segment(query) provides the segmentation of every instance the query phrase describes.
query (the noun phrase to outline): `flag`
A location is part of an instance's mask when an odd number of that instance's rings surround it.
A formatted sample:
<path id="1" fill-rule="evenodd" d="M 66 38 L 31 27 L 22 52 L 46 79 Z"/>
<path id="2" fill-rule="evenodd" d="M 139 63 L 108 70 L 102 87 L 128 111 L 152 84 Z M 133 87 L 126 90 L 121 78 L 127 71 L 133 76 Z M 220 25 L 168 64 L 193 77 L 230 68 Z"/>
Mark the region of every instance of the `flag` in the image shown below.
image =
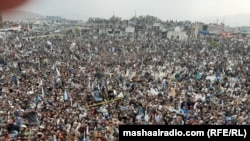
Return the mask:
<path id="1" fill-rule="evenodd" d="M 43 80 L 40 80 L 39 86 L 43 85 Z"/>
<path id="2" fill-rule="evenodd" d="M 69 94 L 68 94 L 70 99 L 71 107 L 73 106 L 72 99 L 71 95 Z"/>
<path id="3" fill-rule="evenodd" d="M 17 78 L 15 74 L 12 78 L 12 80 L 16 85 L 17 83 Z"/>
<path id="4" fill-rule="evenodd" d="M 165 91 L 166 87 L 166 79 L 163 79 L 162 84 L 162 91 Z"/>
<path id="5" fill-rule="evenodd" d="M 56 88 L 56 84 L 55 79 L 52 83 L 53 90 L 54 89 Z"/>
<path id="6" fill-rule="evenodd" d="M 41 92 L 42 90 L 42 97 L 44 97 L 45 96 L 43 86 Z"/>
<path id="7" fill-rule="evenodd" d="M 66 90 L 65 89 L 64 96 L 64 100 L 68 100 L 68 94 Z"/>
<path id="8" fill-rule="evenodd" d="M 20 83 L 20 82 L 18 78 L 17 79 L 17 84 L 19 87 Z"/>
<path id="9" fill-rule="evenodd" d="M 57 141 L 57 139 L 56 135 L 53 135 L 53 137 L 54 141 Z"/>
<path id="10" fill-rule="evenodd" d="M 88 88 L 90 91 L 91 87 L 90 81 L 89 79 Z"/>
<path id="11" fill-rule="evenodd" d="M 55 70 L 55 65 L 53 65 L 52 68 L 52 70 Z"/>
<path id="12" fill-rule="evenodd" d="M 37 103 L 43 100 L 37 95 L 36 94 L 34 101 L 35 99 L 35 103 Z"/>
<path id="13" fill-rule="evenodd" d="M 103 100 L 102 95 L 100 91 L 94 91 L 92 94 L 93 98 L 94 96 L 95 101 L 102 101 Z"/>
<path id="14" fill-rule="evenodd" d="M 92 58 L 92 56 L 90 52 L 89 58 L 89 62 L 91 62 Z"/>
<path id="15" fill-rule="evenodd" d="M 85 130 L 84 133 L 83 141 L 87 140 L 86 139 L 85 134 Z"/>
<path id="16" fill-rule="evenodd" d="M 61 76 L 59 71 L 57 67 L 56 68 L 57 76 Z"/>
<path id="17" fill-rule="evenodd" d="M 124 78 L 123 83 L 123 90 L 126 90 L 126 82 Z"/>
<path id="18" fill-rule="evenodd" d="M 97 85 L 98 87 L 98 91 L 101 92 L 101 88 L 99 83 Z"/>
<path id="19" fill-rule="evenodd" d="M 182 110 L 181 107 L 182 101 L 180 96 L 180 98 L 178 106 L 178 111 L 180 112 Z"/>
<path id="20" fill-rule="evenodd" d="M 49 41 L 47 41 L 48 46 L 49 45 L 51 45 L 53 44 Z"/>

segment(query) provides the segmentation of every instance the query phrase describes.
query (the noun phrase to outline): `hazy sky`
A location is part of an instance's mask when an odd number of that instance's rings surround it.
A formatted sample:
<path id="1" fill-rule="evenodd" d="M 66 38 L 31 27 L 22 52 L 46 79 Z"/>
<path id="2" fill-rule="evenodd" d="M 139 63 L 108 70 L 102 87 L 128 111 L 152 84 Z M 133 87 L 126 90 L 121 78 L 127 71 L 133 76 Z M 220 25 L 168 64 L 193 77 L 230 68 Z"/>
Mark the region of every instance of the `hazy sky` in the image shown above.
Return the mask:
<path id="1" fill-rule="evenodd" d="M 229 15 L 243 13 L 250 13 L 250 7 L 249 9 L 250 1 L 248 0 L 31 0 L 31 2 L 19 8 L 20 9 L 38 13 L 42 15 L 46 15 L 61 16 L 66 18 L 87 20 L 89 16 L 90 17 L 98 17 L 107 18 L 112 17 L 113 13 L 117 16 L 127 19 L 135 15 L 147 15 L 147 14 L 159 17 L 163 20 L 173 19 L 174 20 L 190 20 L 194 21 L 204 19 L 203 17 L 220 17 L 221 22 L 225 15 Z M 217 19 L 215 18 L 214 23 Z"/>

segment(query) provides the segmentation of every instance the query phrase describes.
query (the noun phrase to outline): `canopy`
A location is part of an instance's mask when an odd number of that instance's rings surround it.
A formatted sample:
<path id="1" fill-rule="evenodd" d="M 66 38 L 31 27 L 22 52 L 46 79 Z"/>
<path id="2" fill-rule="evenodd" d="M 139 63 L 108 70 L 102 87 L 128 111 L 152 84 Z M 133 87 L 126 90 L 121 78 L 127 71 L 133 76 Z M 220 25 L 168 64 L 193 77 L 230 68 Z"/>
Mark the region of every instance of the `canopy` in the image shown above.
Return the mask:
<path id="1" fill-rule="evenodd" d="M 211 34 L 207 31 L 200 31 L 199 30 L 198 35 L 208 35 Z"/>
<path id="2" fill-rule="evenodd" d="M 232 38 L 234 36 L 229 33 L 225 32 L 221 32 L 220 31 L 219 36 L 222 36 L 226 38 Z"/>

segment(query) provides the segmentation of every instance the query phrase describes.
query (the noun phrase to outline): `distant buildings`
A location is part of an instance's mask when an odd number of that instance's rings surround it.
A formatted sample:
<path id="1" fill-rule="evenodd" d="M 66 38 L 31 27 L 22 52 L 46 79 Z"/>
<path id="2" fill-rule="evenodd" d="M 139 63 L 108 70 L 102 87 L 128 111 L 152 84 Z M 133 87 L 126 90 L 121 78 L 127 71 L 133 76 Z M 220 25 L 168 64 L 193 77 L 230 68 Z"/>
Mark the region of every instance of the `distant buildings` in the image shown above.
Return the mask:
<path id="1" fill-rule="evenodd" d="M 188 39 L 188 35 L 187 35 L 186 31 L 184 31 L 179 27 L 177 26 L 174 31 L 168 31 L 167 33 L 167 37 L 170 39 L 181 40 L 184 41 L 182 40 L 187 40 Z"/>
<path id="2" fill-rule="evenodd" d="M 192 23 L 191 21 L 175 21 L 171 20 L 167 21 L 162 21 L 152 16 L 144 16 L 134 17 L 128 20 L 123 20 L 119 17 L 113 16 L 109 19 L 95 18 L 91 18 L 86 22 L 79 21 L 75 20 L 70 20 L 64 19 L 60 16 L 48 16 L 44 17 L 19 21 L 12 22 L 10 21 L 3 21 L 3 28 L 13 29 L 17 29 L 15 25 L 19 25 L 19 29 L 24 29 L 24 31 L 29 31 L 36 32 L 40 34 L 55 33 L 70 33 L 74 34 L 76 29 L 78 29 L 79 34 L 75 34 L 74 36 L 79 36 L 91 38 L 92 36 L 94 37 L 102 35 L 111 37 L 118 38 L 125 36 L 139 40 L 145 40 L 151 37 L 159 39 L 167 39 L 185 41 L 189 39 L 208 38 L 219 37 L 224 39 L 231 38 L 242 38 L 249 37 L 250 33 L 250 27 L 230 27 L 226 26 L 222 23 L 218 24 L 213 23 L 207 24 L 199 22 Z"/>
<path id="3" fill-rule="evenodd" d="M 134 17 L 129 20 L 122 20 L 114 16 L 109 19 L 92 18 L 91 17 L 87 23 L 86 27 L 93 33 L 96 28 L 100 29 L 99 30 L 99 35 L 101 34 L 105 34 L 109 36 L 129 36 L 138 39 L 144 39 L 148 37 L 149 36 L 154 36 L 157 38 L 165 38 L 181 40 L 187 40 L 191 32 L 191 22 L 187 21 L 178 23 L 173 21 L 168 21 L 164 22 L 152 16 L 147 16 Z M 175 31 L 176 27 L 180 28 L 180 31 Z"/>
<path id="4" fill-rule="evenodd" d="M 54 23 L 61 23 L 63 19 L 61 16 L 46 16 L 45 20 L 46 18 L 46 20 L 51 22 Z"/>

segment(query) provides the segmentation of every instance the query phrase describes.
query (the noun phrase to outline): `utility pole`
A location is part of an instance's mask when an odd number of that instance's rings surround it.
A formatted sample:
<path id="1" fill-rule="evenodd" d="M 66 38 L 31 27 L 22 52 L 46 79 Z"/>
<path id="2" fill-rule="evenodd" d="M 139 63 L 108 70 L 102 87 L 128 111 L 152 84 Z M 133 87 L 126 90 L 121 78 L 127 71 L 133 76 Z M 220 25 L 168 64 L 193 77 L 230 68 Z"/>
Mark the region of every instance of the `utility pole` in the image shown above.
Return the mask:
<path id="1" fill-rule="evenodd" d="M 225 19 L 223 17 L 222 29 L 224 33 L 225 30 Z"/>

